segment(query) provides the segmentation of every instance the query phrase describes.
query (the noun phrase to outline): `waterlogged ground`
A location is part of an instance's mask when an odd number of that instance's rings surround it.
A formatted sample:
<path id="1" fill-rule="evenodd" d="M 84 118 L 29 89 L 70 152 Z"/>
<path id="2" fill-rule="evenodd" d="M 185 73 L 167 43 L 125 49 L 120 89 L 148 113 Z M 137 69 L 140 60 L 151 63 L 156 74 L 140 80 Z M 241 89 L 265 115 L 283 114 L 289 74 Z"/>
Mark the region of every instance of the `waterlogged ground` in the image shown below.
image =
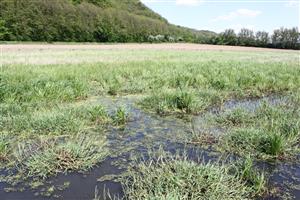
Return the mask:
<path id="1" fill-rule="evenodd" d="M 241 182 L 241 191 L 251 189 L 251 199 L 300 199 L 299 106 L 300 69 L 299 62 L 299 53 L 295 51 L 258 51 L 245 49 L 241 52 L 228 49 L 201 48 L 196 46 L 158 48 L 157 44 L 154 50 L 137 47 L 133 45 L 126 50 L 125 46 L 113 48 L 95 46 L 71 49 L 61 46 L 55 51 L 55 46 L 48 48 L 22 48 L 9 50 L 1 54 L 0 93 L 1 118 L 0 123 L 0 157 L 1 161 L 0 192 L 1 199 L 100 199 L 120 198 L 137 199 L 139 195 L 148 196 L 134 191 L 143 191 L 138 183 L 134 183 L 136 188 L 130 188 L 124 179 L 129 181 L 139 179 L 131 169 L 148 171 L 151 166 L 165 167 L 164 162 L 156 163 L 157 159 L 150 156 L 156 152 L 169 152 L 173 155 L 184 155 L 184 159 L 210 170 L 208 163 L 220 163 L 232 166 L 235 162 L 251 159 L 254 165 L 243 169 L 237 177 L 228 177 Z M 182 184 L 179 180 L 170 182 L 178 188 Z M 176 176 L 162 177 L 158 178 L 177 180 Z M 137 160 L 147 166 L 138 168 Z M 217 172 L 220 167 L 212 166 Z M 144 181 L 152 178 L 150 174 Z M 256 172 L 252 174 L 252 166 Z M 207 191 L 200 189 L 203 194 Z M 142 188 L 151 190 L 156 188 Z M 187 192 L 194 190 L 188 188 Z"/>
<path id="2" fill-rule="evenodd" d="M 14 188 L 4 183 L 1 183 L 1 199 L 51 199 L 55 198 L 62 199 L 93 199 L 95 196 L 95 190 L 98 197 L 103 198 L 113 196 L 120 198 L 123 197 L 123 192 L 122 187 L 118 180 L 119 175 L 124 173 L 133 156 L 147 155 L 147 150 L 162 147 L 167 151 L 173 152 L 180 151 L 186 151 L 188 156 L 192 160 L 201 160 L 201 162 L 217 161 L 222 154 L 210 147 L 202 148 L 192 143 L 193 132 L 206 130 L 209 134 L 216 135 L 224 134 L 225 130 L 218 127 L 207 126 L 205 122 L 208 116 L 219 114 L 231 110 L 242 107 L 250 111 L 254 112 L 263 102 L 267 102 L 271 105 L 277 105 L 285 101 L 287 98 L 274 96 L 263 98 L 248 100 L 232 100 L 225 102 L 222 107 L 213 107 L 208 111 L 198 116 L 193 116 L 188 119 L 180 119 L 173 117 L 161 117 L 157 115 L 147 113 L 140 108 L 135 104 L 144 96 L 128 96 L 126 97 L 94 97 L 79 104 L 98 105 L 102 105 L 107 109 L 109 113 L 114 113 L 117 107 L 123 106 L 129 114 L 129 121 L 122 127 L 109 126 L 106 130 L 109 143 L 110 155 L 106 159 L 91 170 L 84 173 L 72 173 L 47 179 L 46 183 L 36 189 L 32 189 L 22 186 L 24 191 L 5 192 L 10 189 L 15 191 L 18 187 Z M 255 166 L 265 173 L 268 178 L 268 187 L 272 190 L 273 194 L 263 197 L 263 199 L 296 199 L 300 198 L 300 174 L 299 157 L 298 160 L 266 162 L 267 161 L 258 161 Z"/>

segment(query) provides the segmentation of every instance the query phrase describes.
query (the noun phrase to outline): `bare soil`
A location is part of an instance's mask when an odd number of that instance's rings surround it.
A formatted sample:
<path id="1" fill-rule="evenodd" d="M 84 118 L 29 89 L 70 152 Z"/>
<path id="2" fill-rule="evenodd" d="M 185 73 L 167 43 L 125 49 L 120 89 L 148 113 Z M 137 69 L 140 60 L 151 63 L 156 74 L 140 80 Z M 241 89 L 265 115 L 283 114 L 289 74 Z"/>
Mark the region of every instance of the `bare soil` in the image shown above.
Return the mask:
<path id="1" fill-rule="evenodd" d="M 109 49 L 116 50 L 140 50 L 148 49 L 151 50 L 168 50 L 191 51 L 270 51 L 274 52 L 283 51 L 296 51 L 294 50 L 273 49 L 267 48 L 246 47 L 236 46 L 230 46 L 212 45 L 198 44 L 178 43 L 148 44 L 114 44 L 80 43 L 77 44 L 59 43 L 50 44 L 46 43 L 39 43 L 35 44 L 29 43 L 24 43 L 22 44 L 0 44 L 0 50 L 4 52 L 7 51 L 15 51 L 48 50 L 55 50 L 53 51 L 62 50 L 111 50 Z"/>

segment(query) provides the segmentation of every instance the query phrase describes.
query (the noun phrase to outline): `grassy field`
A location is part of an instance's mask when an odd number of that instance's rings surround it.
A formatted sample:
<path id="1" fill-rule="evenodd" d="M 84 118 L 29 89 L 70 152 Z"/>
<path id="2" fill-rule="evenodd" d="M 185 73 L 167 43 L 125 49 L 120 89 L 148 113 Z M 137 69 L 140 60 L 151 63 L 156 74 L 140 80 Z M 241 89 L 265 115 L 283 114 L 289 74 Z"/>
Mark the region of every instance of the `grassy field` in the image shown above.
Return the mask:
<path id="1" fill-rule="evenodd" d="M 75 171 L 83 171 L 91 169 L 110 155 L 107 138 L 106 126 L 120 127 L 126 124 L 130 115 L 124 108 L 120 107 L 113 113 L 108 113 L 103 106 L 83 103 L 96 96 L 113 96 L 140 95 L 144 97 L 135 105 L 146 112 L 161 116 L 174 116 L 179 117 L 199 115 L 214 107 L 221 108 L 226 101 L 233 99 L 253 99 L 271 95 L 284 97 L 285 101 L 281 105 L 274 106 L 266 103 L 253 113 L 242 108 L 211 117 L 208 123 L 223 127 L 227 132 L 215 141 L 216 150 L 223 152 L 237 154 L 249 164 L 239 169 L 235 164 L 197 164 L 184 158 L 174 158 L 142 162 L 136 165 L 137 169 L 133 170 L 124 182 L 125 197 L 129 199 L 191 199 L 217 199 L 221 196 L 225 199 L 247 199 L 247 197 L 260 195 L 265 181 L 263 177 L 251 171 L 252 159 L 287 159 L 299 155 L 300 123 L 300 80 L 299 51 L 227 51 L 215 49 L 207 51 L 185 50 L 173 50 L 125 49 L 80 49 L 70 50 L 58 49 L 2 51 L 0 58 L 1 67 L 0 76 L 0 156 L 2 168 L 15 170 L 18 181 L 30 179 L 46 179 L 54 175 Z M 154 179 L 160 184 L 149 186 Z M 235 174 L 230 172 L 232 168 L 237 169 Z M 204 185 L 208 185 L 205 189 L 201 189 Z"/>

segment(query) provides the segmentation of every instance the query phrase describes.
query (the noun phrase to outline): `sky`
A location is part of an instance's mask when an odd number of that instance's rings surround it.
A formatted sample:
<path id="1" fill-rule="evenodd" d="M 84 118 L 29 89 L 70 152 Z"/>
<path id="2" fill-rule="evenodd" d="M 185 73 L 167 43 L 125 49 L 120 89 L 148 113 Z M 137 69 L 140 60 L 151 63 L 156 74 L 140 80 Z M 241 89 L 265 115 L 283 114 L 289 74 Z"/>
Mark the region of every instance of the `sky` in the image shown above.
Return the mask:
<path id="1" fill-rule="evenodd" d="M 231 28 L 237 32 L 242 28 L 248 28 L 254 31 L 266 31 L 271 33 L 273 30 L 282 27 L 288 27 L 286 28 L 297 27 L 300 31 L 300 0 L 219 0 L 141 0 L 144 4 L 167 19 L 170 23 L 196 29 L 201 30 L 210 30 L 219 33 L 226 29 Z"/>

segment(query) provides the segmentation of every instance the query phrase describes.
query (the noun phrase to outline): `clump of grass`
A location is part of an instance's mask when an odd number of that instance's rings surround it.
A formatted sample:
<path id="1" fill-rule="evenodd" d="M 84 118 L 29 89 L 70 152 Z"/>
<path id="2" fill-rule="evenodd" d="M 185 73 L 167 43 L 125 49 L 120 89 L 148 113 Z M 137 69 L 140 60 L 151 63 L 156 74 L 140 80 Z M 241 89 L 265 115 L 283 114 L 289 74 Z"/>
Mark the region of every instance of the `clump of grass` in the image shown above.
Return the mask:
<path id="1" fill-rule="evenodd" d="M 270 155 L 278 157 L 284 154 L 286 150 L 289 148 L 284 145 L 286 145 L 286 141 L 284 137 L 282 135 L 275 133 L 273 133 L 266 137 L 264 142 L 263 140 L 260 144 L 262 147 L 262 152 L 267 154 Z"/>
<path id="2" fill-rule="evenodd" d="M 9 157 L 8 159 L 9 149 L 9 143 L 8 136 L 5 134 L 0 134 L 0 161 L 8 161 Z"/>
<path id="3" fill-rule="evenodd" d="M 120 86 L 118 84 L 114 83 L 115 84 L 110 85 L 107 92 L 109 95 L 116 96 L 118 93 L 120 89 Z"/>
<path id="4" fill-rule="evenodd" d="M 57 75 L 52 77 L 50 76 L 31 74 L 33 73 L 25 73 L 13 76 L 9 75 L 0 77 L 1 87 L 5 92 L 2 94 L 1 92 L 1 101 L 5 102 L 10 101 L 18 102 L 22 103 L 27 102 L 52 102 L 56 101 L 61 102 L 72 101 L 81 98 L 85 98 L 87 93 L 87 87 L 85 83 L 81 80 L 74 76 L 70 76 L 66 74 L 59 76 Z"/>
<path id="5" fill-rule="evenodd" d="M 0 113 L 2 117 L 6 117 L 19 115 L 26 112 L 26 110 L 27 110 L 25 105 L 23 103 L 22 107 L 21 105 L 14 102 L 9 102 L 11 103 L 4 104 L 0 104 Z"/>
<path id="6" fill-rule="evenodd" d="M 191 113 L 194 107 L 196 107 L 196 103 L 195 98 L 192 93 L 184 92 L 182 92 L 180 93 L 174 97 L 174 103 L 175 107 L 187 113 Z"/>
<path id="7" fill-rule="evenodd" d="M 1 126 L 2 131 L 8 131 L 12 133 L 23 133 L 25 132 L 35 134 L 44 134 L 42 135 L 51 134 L 64 134 L 77 133 L 82 125 L 82 122 L 68 111 L 64 110 L 60 111 L 55 110 L 57 111 L 51 112 L 37 113 L 32 115 L 26 114 L 5 119 L 5 121 L 0 121 L 3 126 Z"/>
<path id="8" fill-rule="evenodd" d="M 175 92 L 168 93 L 162 94 L 154 94 L 154 95 L 144 99 L 141 103 L 141 104 L 144 108 L 153 110 L 153 109 L 159 114 L 163 115 L 170 114 L 173 112 L 178 112 L 190 114 L 197 111 L 197 102 L 195 96 L 192 92 L 177 91 Z"/>
<path id="9" fill-rule="evenodd" d="M 35 151 L 28 155 L 28 149 L 24 149 L 16 153 L 17 160 L 21 161 L 23 162 L 18 163 L 19 167 L 19 171 L 23 171 L 27 173 L 29 177 L 43 178 L 44 179 L 52 175 L 55 175 L 59 173 L 64 173 L 72 171 L 76 171 L 80 170 L 82 171 L 87 170 L 91 168 L 104 159 L 108 154 L 108 150 L 106 146 L 106 140 L 104 136 L 100 136 L 88 134 L 79 134 L 74 137 L 68 138 L 63 141 L 49 141 L 41 146 L 39 150 Z M 30 146 L 29 149 L 33 149 Z"/>
<path id="10" fill-rule="evenodd" d="M 100 123 L 104 123 L 108 121 L 109 121 L 109 117 L 106 111 L 103 106 L 99 105 L 97 106 L 92 107 L 88 109 L 87 110 L 87 111 L 90 117 L 89 118 L 91 121 Z"/>
<path id="11" fill-rule="evenodd" d="M 238 164 L 235 164 L 236 170 L 236 172 L 240 178 L 246 182 L 247 184 L 252 186 L 254 194 L 257 195 L 264 194 L 262 193 L 266 192 L 266 184 L 267 182 L 264 173 L 259 173 L 254 167 L 253 161 L 250 155 L 249 155 L 244 159 L 246 160 L 241 160 L 236 163 Z"/>
<path id="12" fill-rule="evenodd" d="M 261 158 L 270 158 L 283 157 L 285 153 L 289 150 L 285 145 L 286 139 L 280 135 L 270 132 L 266 132 L 255 129 L 242 128 L 238 129 L 232 130 L 229 134 L 224 136 L 222 140 L 220 140 L 222 146 L 227 150 L 241 155 L 250 153 L 251 154 Z"/>
<path id="13" fill-rule="evenodd" d="M 144 108 L 148 110 L 152 110 L 161 115 L 169 115 L 175 113 L 192 114 L 196 114 L 207 109 L 211 106 L 220 104 L 222 101 L 222 97 L 218 96 L 213 92 L 207 92 L 203 91 L 198 93 L 194 91 L 186 91 L 181 89 L 177 91 L 171 91 L 163 93 L 158 93 L 146 98 L 139 104 Z"/>
<path id="14" fill-rule="evenodd" d="M 168 199 L 185 200 L 183 199 L 192 200 L 201 199 L 205 200 L 210 199 L 248 199 L 258 194 L 264 187 L 265 182 L 263 176 L 254 182 L 248 180 L 256 180 L 257 175 L 250 169 L 243 168 L 241 172 L 240 168 L 227 164 L 197 163 L 189 160 L 185 157 L 172 157 L 170 158 L 162 157 L 152 158 L 147 161 L 143 161 L 139 163 L 135 163 L 128 173 L 126 177 L 121 181 L 124 189 L 125 199 L 154 199 L 163 200 Z"/>
<path id="15" fill-rule="evenodd" d="M 125 108 L 123 107 L 118 107 L 116 111 L 112 118 L 113 119 L 113 123 L 118 126 L 120 126 L 125 125 L 128 120 L 129 120 L 129 116 Z"/>
<path id="16" fill-rule="evenodd" d="M 248 111 L 237 109 L 234 110 L 215 117 L 214 120 L 217 124 L 221 125 L 227 128 L 227 132 L 219 141 L 219 146 L 228 151 L 234 152 L 240 155 L 246 155 L 250 154 L 259 158 L 268 159 L 270 158 L 275 159 L 282 159 L 296 155 L 299 150 L 300 128 L 300 124 L 299 120 L 300 114 L 297 104 L 293 103 L 289 100 L 278 105 L 270 105 L 264 101 L 256 111 Z"/>
<path id="17" fill-rule="evenodd" d="M 221 124 L 225 126 L 238 126 L 246 124 L 251 122 L 251 113 L 247 112 L 245 109 L 241 108 L 237 108 L 232 111 L 226 112 L 225 114 L 221 115 L 216 118 L 215 119 L 218 124 Z"/>
<path id="18" fill-rule="evenodd" d="M 89 107 L 82 107 L 74 108 L 64 107 L 60 107 L 50 110 L 43 111 L 43 110 L 31 114 L 25 113 L 21 115 L 10 116 L 5 118 L 0 119 L 0 131 L 7 131 L 13 133 L 24 133 L 24 132 L 41 135 L 50 135 L 48 134 L 56 135 L 75 134 L 81 131 L 86 127 L 94 124 L 99 125 L 108 123 L 110 120 L 108 114 L 102 106 L 93 106 Z"/>
<path id="19" fill-rule="evenodd" d="M 64 111 L 62 112 L 47 113 L 43 113 L 33 116 L 33 117 L 30 122 L 29 125 L 28 129 L 32 130 L 34 134 L 54 134 L 58 135 L 63 134 L 73 134 L 79 132 L 79 131 L 83 125 L 83 123 L 80 119 L 73 115 L 72 111 Z"/>
<path id="20" fill-rule="evenodd" d="M 174 92 L 155 94 L 154 95 L 144 99 L 141 103 L 142 107 L 146 108 L 147 109 L 155 110 L 158 114 L 165 115 L 173 112 L 177 112 L 190 113 L 195 110 L 196 104 L 195 98 L 193 94 L 186 92 L 181 91 L 177 92 Z"/>
<path id="21" fill-rule="evenodd" d="M 162 101 L 160 101 L 157 105 L 156 109 L 156 113 L 162 116 L 167 114 L 167 112 L 169 108 L 168 102 L 164 100 Z"/>

